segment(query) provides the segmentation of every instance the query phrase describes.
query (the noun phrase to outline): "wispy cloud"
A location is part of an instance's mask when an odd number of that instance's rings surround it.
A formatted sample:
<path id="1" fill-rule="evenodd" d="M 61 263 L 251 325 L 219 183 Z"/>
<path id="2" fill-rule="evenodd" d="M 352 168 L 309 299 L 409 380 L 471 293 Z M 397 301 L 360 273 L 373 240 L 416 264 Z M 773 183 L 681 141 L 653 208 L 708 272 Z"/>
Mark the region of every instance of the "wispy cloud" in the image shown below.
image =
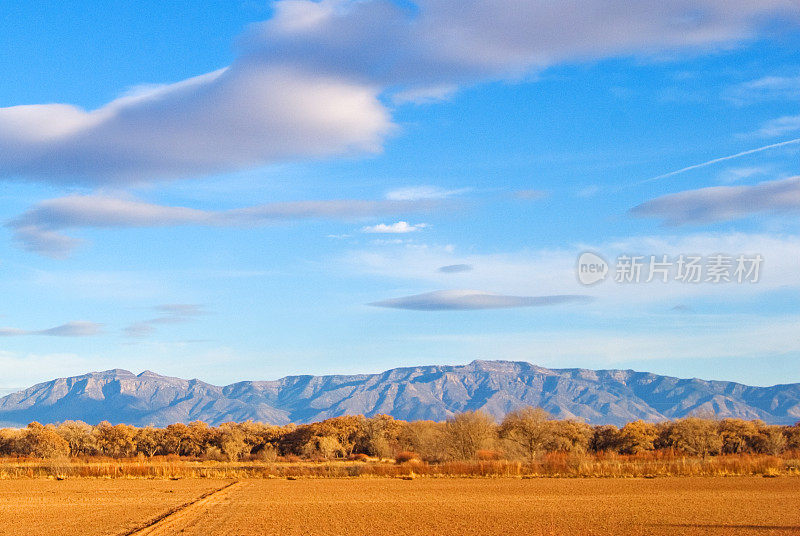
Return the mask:
<path id="1" fill-rule="evenodd" d="M 73 321 L 65 324 L 46 329 L 38 330 L 28 330 L 16 328 L 7 328 L 9 327 L 0 328 L 0 337 L 40 335 L 45 336 L 68 337 L 85 337 L 97 335 L 102 332 L 102 324 L 85 321 Z"/>
<path id="2" fill-rule="evenodd" d="M 403 90 L 396 93 L 392 96 L 392 101 L 397 104 L 411 103 L 418 104 L 423 104 L 439 102 L 449 98 L 458 91 L 458 85 L 452 84 L 445 84 L 426 87 Z"/>
<path id="3" fill-rule="evenodd" d="M 153 307 L 153 310 L 161 314 L 160 316 L 131 324 L 123 330 L 128 337 L 137 338 L 145 337 L 155 332 L 158 326 L 163 325 L 187 322 L 203 315 L 207 314 L 203 306 L 196 304 L 166 304 Z"/>
<path id="4" fill-rule="evenodd" d="M 361 229 L 361 232 L 375 234 L 404 234 L 419 231 L 429 226 L 426 223 L 410 224 L 404 221 L 399 221 L 392 224 L 383 224 L 383 223 L 371 226 L 366 226 Z"/>
<path id="5" fill-rule="evenodd" d="M 5 225 L 13 230 L 16 239 L 28 250 L 57 258 L 67 256 L 81 241 L 65 235 L 61 231 L 80 228 L 168 227 L 177 226 L 229 226 L 250 227 L 268 225 L 286 221 L 308 219 L 332 219 L 349 220 L 408 212 L 419 212 L 428 210 L 437 203 L 433 200 L 336 200 L 281 202 L 230 210 L 214 211 L 175 206 L 159 205 L 136 200 L 89 195 L 85 196 L 71 196 L 43 201 Z"/>
<path id="6" fill-rule="evenodd" d="M 643 203 L 631 209 L 629 214 L 639 217 L 660 218 L 668 225 L 676 226 L 691 224 L 705 224 L 742 218 L 756 214 L 795 213 L 800 212 L 800 176 L 779 180 L 762 182 L 751 186 L 724 186 L 710 187 L 666 195 Z"/>
<path id="7" fill-rule="evenodd" d="M 731 184 L 754 177 L 767 175 L 771 173 L 774 175 L 773 167 L 765 166 L 750 166 L 748 167 L 736 167 L 723 170 L 718 176 L 718 180 L 720 183 Z"/>
<path id="8" fill-rule="evenodd" d="M 559 304 L 591 301 L 590 297 L 583 295 L 524 296 L 503 295 L 473 290 L 441 290 L 422 294 L 384 300 L 371 303 L 369 305 L 388 308 L 428 311 L 455 310 L 472 310 L 510 308 L 559 305 Z"/>
<path id="9" fill-rule="evenodd" d="M 780 137 L 800 131 L 800 115 L 793 116 L 784 116 L 766 122 L 755 134 L 762 137 Z M 800 92 L 800 88 L 798 88 L 798 92 Z"/>
<path id="10" fill-rule="evenodd" d="M 725 92 L 725 97 L 732 102 L 739 104 L 745 104 L 768 100 L 796 100 L 800 99 L 800 76 L 768 76 L 753 80 L 736 85 Z"/>

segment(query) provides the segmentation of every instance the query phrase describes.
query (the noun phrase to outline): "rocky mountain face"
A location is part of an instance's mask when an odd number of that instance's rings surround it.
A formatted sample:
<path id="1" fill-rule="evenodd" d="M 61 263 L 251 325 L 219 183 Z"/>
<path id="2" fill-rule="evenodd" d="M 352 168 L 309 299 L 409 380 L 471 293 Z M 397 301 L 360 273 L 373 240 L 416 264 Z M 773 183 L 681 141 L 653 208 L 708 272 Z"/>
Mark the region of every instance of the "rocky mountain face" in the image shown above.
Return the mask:
<path id="1" fill-rule="evenodd" d="M 199 381 L 167 377 L 147 371 L 137 375 L 118 369 L 52 380 L 0 398 L 0 426 L 23 426 L 34 420 L 45 423 L 72 420 L 163 426 L 172 423 L 202 420 L 214 425 L 228 421 L 253 420 L 277 424 L 310 422 L 346 414 L 388 414 L 403 420 L 443 420 L 457 412 L 483 410 L 499 418 L 511 410 L 526 405 L 543 407 L 556 418 L 577 418 L 592 424 L 621 424 L 638 419 L 653 421 L 681 417 L 698 412 L 748 419 L 762 419 L 768 423 L 792 424 L 800 419 L 800 384 L 754 387 L 731 382 L 684 379 L 626 370 L 546 369 L 526 362 L 476 361 L 464 366 L 425 366 L 393 369 L 377 374 L 318 376 L 291 376 L 272 381 L 244 381 L 221 387 Z"/>

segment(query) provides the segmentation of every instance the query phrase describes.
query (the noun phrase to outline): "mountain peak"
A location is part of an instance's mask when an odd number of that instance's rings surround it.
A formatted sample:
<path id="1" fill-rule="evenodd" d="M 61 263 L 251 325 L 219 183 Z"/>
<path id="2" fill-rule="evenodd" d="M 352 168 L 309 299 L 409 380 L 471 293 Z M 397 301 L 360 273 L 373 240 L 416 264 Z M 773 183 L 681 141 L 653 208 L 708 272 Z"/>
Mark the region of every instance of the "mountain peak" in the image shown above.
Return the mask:
<path id="1" fill-rule="evenodd" d="M 558 418 L 578 418 L 593 424 L 620 424 L 639 419 L 651 421 L 682 417 L 697 412 L 713 412 L 722 417 L 757 418 L 770 423 L 791 424 L 800 419 L 800 384 L 768 387 L 752 387 L 732 382 L 693 380 L 625 370 L 549 369 L 520 361 L 476 360 L 466 365 L 405 367 L 374 374 L 317 376 L 290 376 L 274 381 L 241 381 L 221 388 L 201 381 L 163 376 L 148 370 L 136 375 L 121 368 L 48 381 L 0 399 L 0 425 L 25 426 L 29 421 L 50 422 L 77 420 L 162 426 L 177 422 L 202 420 L 212 424 L 249 419 L 277 424 L 309 422 L 346 414 L 388 414 L 400 419 L 442 420 L 460 411 L 483 410 L 500 419 L 510 410 L 527 405 L 542 407 Z"/>

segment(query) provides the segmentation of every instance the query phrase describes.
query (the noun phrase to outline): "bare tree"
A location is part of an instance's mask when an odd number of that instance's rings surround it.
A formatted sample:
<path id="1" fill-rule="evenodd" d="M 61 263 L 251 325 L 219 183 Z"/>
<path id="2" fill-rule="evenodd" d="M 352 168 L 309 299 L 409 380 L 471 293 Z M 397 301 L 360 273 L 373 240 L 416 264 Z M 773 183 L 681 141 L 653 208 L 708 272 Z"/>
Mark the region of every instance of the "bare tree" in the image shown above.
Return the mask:
<path id="1" fill-rule="evenodd" d="M 445 427 L 449 447 L 454 458 L 466 460 L 475 458 L 476 453 L 480 450 L 492 448 L 497 432 L 497 427 L 493 418 L 486 413 L 479 411 L 460 413 L 447 420 Z"/>

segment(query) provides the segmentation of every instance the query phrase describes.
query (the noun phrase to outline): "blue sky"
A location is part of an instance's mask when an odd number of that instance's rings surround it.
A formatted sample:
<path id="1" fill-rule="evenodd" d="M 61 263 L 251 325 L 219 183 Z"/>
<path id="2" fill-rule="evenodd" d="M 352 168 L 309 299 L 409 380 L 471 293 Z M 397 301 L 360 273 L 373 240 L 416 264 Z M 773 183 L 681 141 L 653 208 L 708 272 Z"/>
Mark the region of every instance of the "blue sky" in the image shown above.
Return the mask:
<path id="1" fill-rule="evenodd" d="M 678 376 L 733 380 L 762 385 L 800 381 L 800 139 L 800 10 L 794 0 L 752 3 L 711 0 L 668 1 L 632 9 L 620 2 L 449 1 L 283 0 L 276 2 L 223 2 L 198 10 L 195 3 L 117 2 L 100 12 L 92 3 L 12 2 L 1 5 L 0 62 L 0 171 L 3 226 L 0 233 L 0 390 L 99 369 L 148 370 L 218 383 L 301 374 L 372 372 L 399 366 L 491 359 L 525 360 L 549 367 L 633 368 Z M 619 256 L 700 256 L 705 264 L 717 254 L 763 258 L 756 282 L 679 282 L 614 282 Z M 596 285 L 583 285 L 575 274 L 578 255 L 591 250 L 608 262 L 609 275 Z"/>

